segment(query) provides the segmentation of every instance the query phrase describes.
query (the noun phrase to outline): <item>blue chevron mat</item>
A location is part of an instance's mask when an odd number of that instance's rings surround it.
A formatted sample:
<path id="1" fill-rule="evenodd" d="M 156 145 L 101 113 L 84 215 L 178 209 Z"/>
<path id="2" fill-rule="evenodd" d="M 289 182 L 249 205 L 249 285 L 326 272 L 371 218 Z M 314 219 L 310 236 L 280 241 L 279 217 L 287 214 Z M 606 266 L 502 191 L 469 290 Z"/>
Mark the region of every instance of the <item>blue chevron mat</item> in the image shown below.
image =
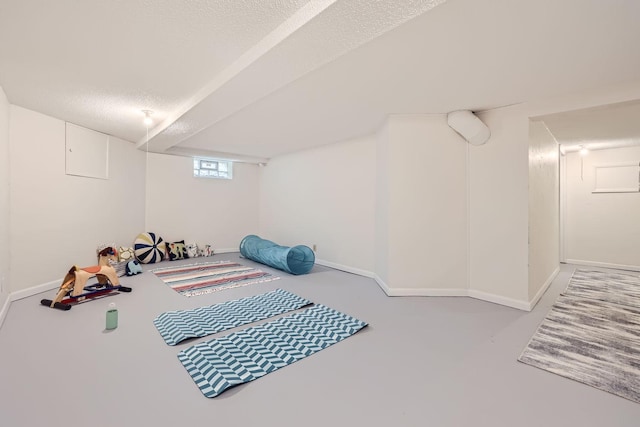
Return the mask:
<path id="1" fill-rule="evenodd" d="M 231 387 L 254 380 L 315 353 L 349 337 L 365 327 L 367 323 L 322 305 L 316 305 L 302 311 L 213 340 L 197 344 L 178 353 L 179 359 L 203 394 L 210 398 L 216 397 Z"/>
<path id="2" fill-rule="evenodd" d="M 267 293 L 190 310 L 171 311 L 163 313 L 154 319 L 154 324 L 165 341 L 169 345 L 175 345 L 187 339 L 202 337 L 268 318 L 304 307 L 313 303 L 281 288 Z"/>

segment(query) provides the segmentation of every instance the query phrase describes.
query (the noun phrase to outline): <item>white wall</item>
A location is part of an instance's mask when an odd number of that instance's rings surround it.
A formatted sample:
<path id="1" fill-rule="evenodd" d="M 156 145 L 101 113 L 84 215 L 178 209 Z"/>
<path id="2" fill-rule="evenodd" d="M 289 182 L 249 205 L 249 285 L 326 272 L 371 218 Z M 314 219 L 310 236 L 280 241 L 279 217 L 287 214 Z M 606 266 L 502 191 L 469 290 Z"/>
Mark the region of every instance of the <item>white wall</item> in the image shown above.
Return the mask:
<path id="1" fill-rule="evenodd" d="M 373 272 L 395 289 L 407 289 L 415 294 L 448 286 L 455 292 L 467 276 L 469 295 L 524 308 L 531 300 L 528 265 L 529 257 L 529 118 L 640 98 L 640 81 L 493 110 L 480 114 L 493 133 L 487 145 L 458 150 L 460 139 L 445 126 L 443 117 L 392 117 L 376 136 L 275 158 L 260 173 L 257 166 L 238 165 L 233 183 L 210 182 L 192 185 L 191 159 L 150 154 L 150 172 L 145 177 L 145 154 L 124 141 L 115 140 L 110 154 L 113 179 L 107 181 L 64 176 L 64 122 L 13 105 L 9 109 L 9 156 L 11 160 L 9 204 L 11 254 L 9 268 L 12 291 L 60 279 L 71 264 L 92 263 L 96 243 L 107 240 L 128 244 L 141 230 L 157 231 L 169 240 L 188 239 L 212 241 L 216 248 L 236 248 L 243 235 L 256 232 L 284 244 L 317 244 L 319 258 L 365 271 Z M 431 225 L 438 224 L 454 231 L 441 254 L 435 250 L 447 234 Z M 41 268 L 32 270 L 34 255 L 44 249 L 53 248 L 38 260 Z M 468 247 L 461 248 L 459 242 L 468 226 Z M 0 98 L 0 130 L 7 103 Z M 331 204 L 334 192 L 347 208 Z M 417 270 L 416 262 L 429 261 L 429 269 Z M 466 194 L 457 179 L 464 176 L 467 180 Z M 456 197 L 462 193 L 469 199 L 466 205 Z M 461 161 L 463 151 L 467 155 L 466 172 Z M 458 214 L 468 210 L 466 225 Z M 240 208 L 219 209 L 236 202 Z M 328 162 L 342 157 L 349 161 Z M 184 162 L 186 173 L 178 173 Z M 464 268 L 466 249 L 468 269 Z"/>
<path id="2" fill-rule="evenodd" d="M 529 138 L 529 119 L 560 112 L 640 99 L 640 80 L 573 93 L 532 101 L 528 103 L 482 112 L 479 116 L 491 129 L 491 138 L 484 146 L 470 147 L 469 155 L 470 213 L 470 295 L 521 308 L 531 308 L 536 301 L 530 299 L 528 281 L 528 204 L 529 170 L 528 166 Z"/>
<path id="3" fill-rule="evenodd" d="M 445 115 L 408 115 L 404 116 L 390 116 L 389 121 L 388 170 L 388 280 L 387 284 L 394 294 L 414 293 L 418 290 L 467 289 L 467 184 L 466 157 L 467 143 L 448 126 Z"/>
<path id="4" fill-rule="evenodd" d="M 549 284 L 559 266 L 559 244 L 560 240 L 559 231 L 559 147 L 555 139 L 542 121 L 531 121 L 529 131 L 529 279 L 529 288 L 528 299 L 532 300 L 543 287 Z"/>
<path id="5" fill-rule="evenodd" d="M 272 159 L 269 164 L 261 169 L 260 216 L 260 232 L 262 236 L 279 244 L 288 246 L 300 244 L 317 247 L 317 259 L 370 273 L 374 270 L 375 189 L 376 175 L 376 137 L 371 137 L 328 145 Z"/>
<path id="6" fill-rule="evenodd" d="M 248 234 L 258 234 L 259 202 L 259 166 L 250 164 L 233 163 L 233 180 L 193 178 L 193 158 L 149 153 L 148 160 L 146 215 L 146 231 L 155 232 L 168 241 L 184 240 L 188 243 L 209 244 L 216 250 L 238 250 L 241 239 Z"/>
<path id="7" fill-rule="evenodd" d="M 375 215 L 374 228 L 374 258 L 375 272 L 377 279 L 382 281 L 384 287 L 388 287 L 389 279 L 389 270 L 390 254 L 392 250 L 389 244 L 389 230 L 390 224 L 389 220 L 390 180 L 390 147 L 389 124 L 386 120 L 379 132 L 375 135 L 376 143 Z"/>
<path id="8" fill-rule="evenodd" d="M 467 289 L 467 268 L 466 143 L 448 127 L 445 115 L 412 115 L 408 116 L 391 116 L 378 133 L 365 138 L 325 146 L 272 159 L 261 173 L 261 231 L 265 237 L 285 245 L 300 244 L 317 245 L 317 259 L 368 273 L 375 273 L 393 295 L 437 293 L 447 289 Z"/>
<path id="9" fill-rule="evenodd" d="M 9 185 L 10 174 L 9 147 L 9 129 L 10 105 L 2 88 L 0 86 L 0 242 L 3 242 L 0 246 L 0 325 L 2 322 L 1 315 L 3 307 L 8 297 L 10 288 L 10 269 L 11 243 L 9 234 L 10 228 Z"/>
<path id="10" fill-rule="evenodd" d="M 582 263 L 640 269 L 640 193 L 591 193 L 595 186 L 595 166 L 628 163 L 640 164 L 640 146 L 613 149 L 591 151 L 585 158 L 574 152 L 567 153 L 565 157 L 565 191 L 564 245 L 566 262 Z M 581 159 L 584 163 L 581 178 Z"/>
<path id="11" fill-rule="evenodd" d="M 12 105 L 10 109 L 10 134 L 11 182 L 10 195 L 11 287 L 14 292 L 53 281 L 61 280 L 71 265 L 96 265 L 95 249 L 99 243 L 115 241 L 117 245 L 130 244 L 138 233 L 144 229 L 144 181 L 145 171 L 144 154 L 131 143 L 115 138 L 110 138 L 109 151 L 109 179 L 105 180 L 65 175 L 65 122 L 30 110 Z"/>
<path id="12" fill-rule="evenodd" d="M 491 110 L 478 115 L 491 131 L 491 137 L 485 145 L 469 147 L 470 250 L 470 289 L 482 295 L 486 294 L 499 296 L 506 302 L 528 302 L 528 149 L 528 116 L 520 107 L 512 107 Z"/>

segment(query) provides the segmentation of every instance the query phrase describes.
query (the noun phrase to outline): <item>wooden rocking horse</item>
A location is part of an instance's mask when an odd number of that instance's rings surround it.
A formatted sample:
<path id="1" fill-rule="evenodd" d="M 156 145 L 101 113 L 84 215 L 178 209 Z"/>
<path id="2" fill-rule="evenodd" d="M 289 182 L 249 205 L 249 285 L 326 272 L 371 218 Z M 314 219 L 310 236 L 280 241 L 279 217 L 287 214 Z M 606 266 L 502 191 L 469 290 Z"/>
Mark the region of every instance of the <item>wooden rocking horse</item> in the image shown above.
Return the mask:
<path id="1" fill-rule="evenodd" d="M 99 252 L 98 256 L 99 258 L 98 265 L 89 267 L 80 268 L 73 265 L 65 276 L 56 296 L 54 300 L 45 299 L 41 300 L 41 304 L 53 308 L 57 308 L 63 310 L 69 310 L 71 306 L 85 300 L 103 296 L 115 291 L 126 292 L 131 292 L 131 288 L 120 285 L 119 280 L 114 267 L 110 265 L 110 260 L 117 260 L 117 255 L 115 248 L 107 247 Z M 93 277 L 97 277 L 98 283 L 94 285 L 86 286 L 88 280 Z"/>

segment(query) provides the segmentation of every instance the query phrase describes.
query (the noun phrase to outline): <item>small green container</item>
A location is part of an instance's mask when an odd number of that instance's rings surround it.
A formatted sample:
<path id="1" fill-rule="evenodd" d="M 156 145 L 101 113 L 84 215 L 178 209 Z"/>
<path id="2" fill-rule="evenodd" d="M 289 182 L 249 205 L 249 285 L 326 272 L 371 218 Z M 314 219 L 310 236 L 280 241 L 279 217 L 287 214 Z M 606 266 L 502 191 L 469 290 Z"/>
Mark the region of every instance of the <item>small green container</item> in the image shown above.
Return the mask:
<path id="1" fill-rule="evenodd" d="M 118 311 L 115 303 L 110 303 L 108 307 L 108 309 L 106 313 L 106 329 L 108 330 L 112 330 L 117 328 L 118 324 Z"/>

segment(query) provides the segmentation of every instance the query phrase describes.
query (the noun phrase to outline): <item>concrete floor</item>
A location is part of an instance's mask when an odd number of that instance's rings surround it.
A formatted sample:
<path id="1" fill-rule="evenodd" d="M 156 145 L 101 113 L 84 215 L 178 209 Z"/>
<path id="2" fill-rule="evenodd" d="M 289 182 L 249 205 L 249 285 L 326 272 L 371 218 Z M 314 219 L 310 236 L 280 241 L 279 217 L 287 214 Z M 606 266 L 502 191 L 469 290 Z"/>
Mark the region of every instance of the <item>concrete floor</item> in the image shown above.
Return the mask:
<path id="1" fill-rule="evenodd" d="M 517 358 L 573 272 L 574 266 L 563 265 L 560 273 L 535 309 L 529 313 L 465 297 L 386 297 L 373 280 L 319 266 L 306 276 L 291 276 L 264 266 L 259 267 L 281 276 L 280 280 L 189 298 L 177 294 L 149 272 L 121 280 L 134 291 L 79 305 L 66 313 L 38 305 L 41 298 L 53 298 L 55 291 L 13 302 L 0 332 L 0 427 L 63 426 L 67 427 L 192 426 L 436 426 L 640 426 L 640 405 L 568 379 L 517 362 Z M 370 326 L 347 340 L 250 383 L 232 389 L 211 400 L 203 396 L 176 357 L 179 350 L 198 341 L 172 347 L 166 345 L 151 322 L 162 311 L 197 307 L 265 292 L 280 287 L 368 322 Z M 119 327 L 113 331 L 104 330 L 108 302 L 116 302 L 119 309 Z M 197 261 L 238 260 L 238 254 L 224 254 Z"/>

